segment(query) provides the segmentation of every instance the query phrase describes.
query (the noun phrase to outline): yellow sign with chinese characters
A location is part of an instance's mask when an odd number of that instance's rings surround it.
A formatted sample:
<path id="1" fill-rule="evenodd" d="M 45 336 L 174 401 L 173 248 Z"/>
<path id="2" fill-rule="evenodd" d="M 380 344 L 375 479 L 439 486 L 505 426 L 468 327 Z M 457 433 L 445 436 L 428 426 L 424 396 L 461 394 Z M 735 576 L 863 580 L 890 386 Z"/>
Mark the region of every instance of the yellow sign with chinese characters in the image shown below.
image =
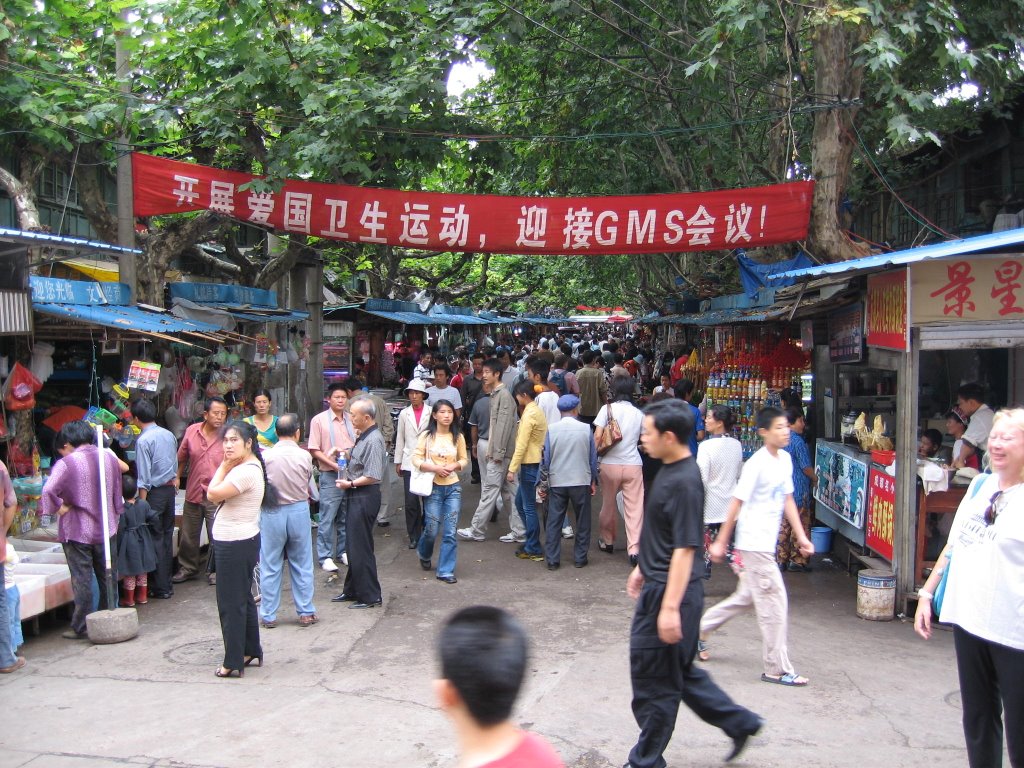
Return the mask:
<path id="1" fill-rule="evenodd" d="M 956 322 L 1014 320 L 1024 320 L 1024 254 L 1014 254 L 993 257 L 975 258 L 954 258 L 921 262 L 911 265 L 912 321 L 915 325 L 940 322 Z"/>

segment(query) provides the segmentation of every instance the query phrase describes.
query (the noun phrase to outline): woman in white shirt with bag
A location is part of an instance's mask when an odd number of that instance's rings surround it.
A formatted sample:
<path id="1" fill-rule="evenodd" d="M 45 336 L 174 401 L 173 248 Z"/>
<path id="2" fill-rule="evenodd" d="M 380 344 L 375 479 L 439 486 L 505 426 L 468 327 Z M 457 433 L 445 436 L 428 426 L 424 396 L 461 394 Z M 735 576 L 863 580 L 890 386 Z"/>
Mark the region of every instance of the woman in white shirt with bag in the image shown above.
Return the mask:
<path id="1" fill-rule="evenodd" d="M 643 422 L 643 413 L 631 403 L 634 386 L 633 378 L 628 377 L 613 377 L 610 388 L 613 402 L 601 408 L 594 420 L 596 444 L 600 452 L 604 433 L 609 423 L 609 413 L 618 425 L 623 438 L 600 456 L 600 485 L 602 493 L 602 504 L 599 516 L 599 530 L 598 549 L 609 554 L 613 553 L 616 531 L 616 496 L 620 491 L 623 496 L 623 507 L 628 553 L 631 564 L 635 566 L 638 558 L 640 534 L 643 522 L 644 491 L 642 473 L 642 460 L 637 446 Z"/>
<path id="2" fill-rule="evenodd" d="M 1004 729 L 1011 766 L 1024 766 L 1024 409 L 1005 409 L 996 414 L 986 447 L 993 474 L 980 474 L 972 483 L 958 509 L 946 545 L 920 592 L 914 628 L 925 640 L 930 637 L 933 617 L 953 625 L 963 714 L 962 720 L 970 767 L 1001 766 Z M 933 613 L 933 602 L 942 591 L 941 608 Z"/>

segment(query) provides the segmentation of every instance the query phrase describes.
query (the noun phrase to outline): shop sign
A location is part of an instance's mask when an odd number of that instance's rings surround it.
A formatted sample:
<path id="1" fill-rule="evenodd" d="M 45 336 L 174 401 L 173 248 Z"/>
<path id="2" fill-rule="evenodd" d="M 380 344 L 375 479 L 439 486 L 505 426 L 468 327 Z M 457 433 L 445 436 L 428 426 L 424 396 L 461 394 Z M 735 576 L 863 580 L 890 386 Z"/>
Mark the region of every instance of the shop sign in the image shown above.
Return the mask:
<path id="1" fill-rule="evenodd" d="M 872 467 L 869 476 L 869 485 L 867 519 L 865 545 L 890 562 L 893 560 L 895 499 L 895 479 L 882 470 Z"/>
<path id="2" fill-rule="evenodd" d="M 33 303 L 82 305 L 127 305 L 130 300 L 130 290 L 128 284 L 120 283 L 78 281 L 32 276 L 30 282 Z"/>
<path id="3" fill-rule="evenodd" d="M 861 361 L 863 357 L 864 341 L 864 309 L 863 304 L 859 302 L 849 307 L 836 312 L 829 319 L 829 360 L 834 363 L 848 363 Z"/>
<path id="4" fill-rule="evenodd" d="M 252 224 L 322 238 L 430 250 L 527 254 L 605 254 L 677 252 L 746 248 L 794 242 L 806 238 L 814 183 L 806 181 L 711 192 L 570 198 L 451 194 L 316 183 L 290 179 L 272 188 L 261 177 L 136 153 L 132 157 L 135 216 L 146 216 L 209 210 Z"/>
<path id="5" fill-rule="evenodd" d="M 865 521 L 865 503 L 867 496 L 868 467 L 866 463 L 837 450 L 825 441 L 819 441 L 816 446 L 815 471 L 817 482 L 814 492 L 815 499 L 836 514 L 842 517 L 857 529 L 863 529 Z"/>
<path id="6" fill-rule="evenodd" d="M 1015 254 L 996 257 L 923 261 L 911 266 L 913 324 L 943 322 L 1024 320 L 1024 256 Z"/>
<path id="7" fill-rule="evenodd" d="M 905 351 L 908 346 L 907 270 L 898 271 L 868 276 L 867 284 L 867 345 Z"/>

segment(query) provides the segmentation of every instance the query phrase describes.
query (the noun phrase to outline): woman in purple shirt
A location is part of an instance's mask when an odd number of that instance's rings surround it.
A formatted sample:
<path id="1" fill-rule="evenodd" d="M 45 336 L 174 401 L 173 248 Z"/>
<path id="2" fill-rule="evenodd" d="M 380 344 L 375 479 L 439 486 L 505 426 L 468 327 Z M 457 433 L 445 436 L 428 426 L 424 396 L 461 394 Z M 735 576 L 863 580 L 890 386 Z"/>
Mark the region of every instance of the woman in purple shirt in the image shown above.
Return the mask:
<path id="1" fill-rule="evenodd" d="M 74 599 L 74 609 L 70 628 L 61 635 L 69 639 L 86 639 L 86 615 L 91 612 L 94 601 L 93 574 L 101 586 L 105 580 L 105 567 L 100 475 L 101 460 L 105 478 L 106 506 L 111 549 L 117 551 L 114 537 L 123 508 L 119 462 L 113 454 L 105 450 L 101 453 L 95 444 L 95 431 L 87 422 L 73 421 L 62 426 L 57 442 L 70 444 L 73 451 L 56 464 L 43 490 L 42 503 L 44 514 L 59 515 L 58 537 L 62 544 L 71 574 Z M 100 588 L 99 609 L 108 608 L 106 591 Z"/>

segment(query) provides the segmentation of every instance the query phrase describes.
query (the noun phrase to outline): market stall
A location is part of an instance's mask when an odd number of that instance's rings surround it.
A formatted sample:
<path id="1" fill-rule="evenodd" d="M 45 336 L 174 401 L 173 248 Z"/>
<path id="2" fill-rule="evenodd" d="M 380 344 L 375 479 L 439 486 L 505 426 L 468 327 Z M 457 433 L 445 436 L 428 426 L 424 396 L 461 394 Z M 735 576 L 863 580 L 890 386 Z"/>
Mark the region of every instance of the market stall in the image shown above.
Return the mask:
<path id="1" fill-rule="evenodd" d="M 979 382 L 992 409 L 1024 401 L 1024 326 L 1019 321 L 1024 312 L 1019 276 L 1024 273 L 1024 229 L 1015 229 L 836 264 L 824 265 L 783 273 L 801 280 L 833 275 L 866 276 L 860 299 L 864 306 L 860 319 L 841 318 L 847 338 L 860 336 L 860 358 L 835 365 L 831 374 L 833 410 L 829 437 L 840 438 L 846 405 L 867 415 L 869 426 L 879 416 L 884 423 L 883 432 L 895 442 L 895 455 L 878 457 L 883 461 L 868 462 L 867 493 L 863 528 L 831 520 L 838 532 L 864 547 L 867 554 L 890 560 L 897 577 L 897 598 L 906 606 L 927 574 L 932 556 L 941 542 L 968 480 L 917 458 L 918 437 L 923 428 L 943 428 L 942 414 L 956 403 L 956 391 L 961 384 Z M 848 347 L 855 351 L 858 345 L 856 338 Z"/>

